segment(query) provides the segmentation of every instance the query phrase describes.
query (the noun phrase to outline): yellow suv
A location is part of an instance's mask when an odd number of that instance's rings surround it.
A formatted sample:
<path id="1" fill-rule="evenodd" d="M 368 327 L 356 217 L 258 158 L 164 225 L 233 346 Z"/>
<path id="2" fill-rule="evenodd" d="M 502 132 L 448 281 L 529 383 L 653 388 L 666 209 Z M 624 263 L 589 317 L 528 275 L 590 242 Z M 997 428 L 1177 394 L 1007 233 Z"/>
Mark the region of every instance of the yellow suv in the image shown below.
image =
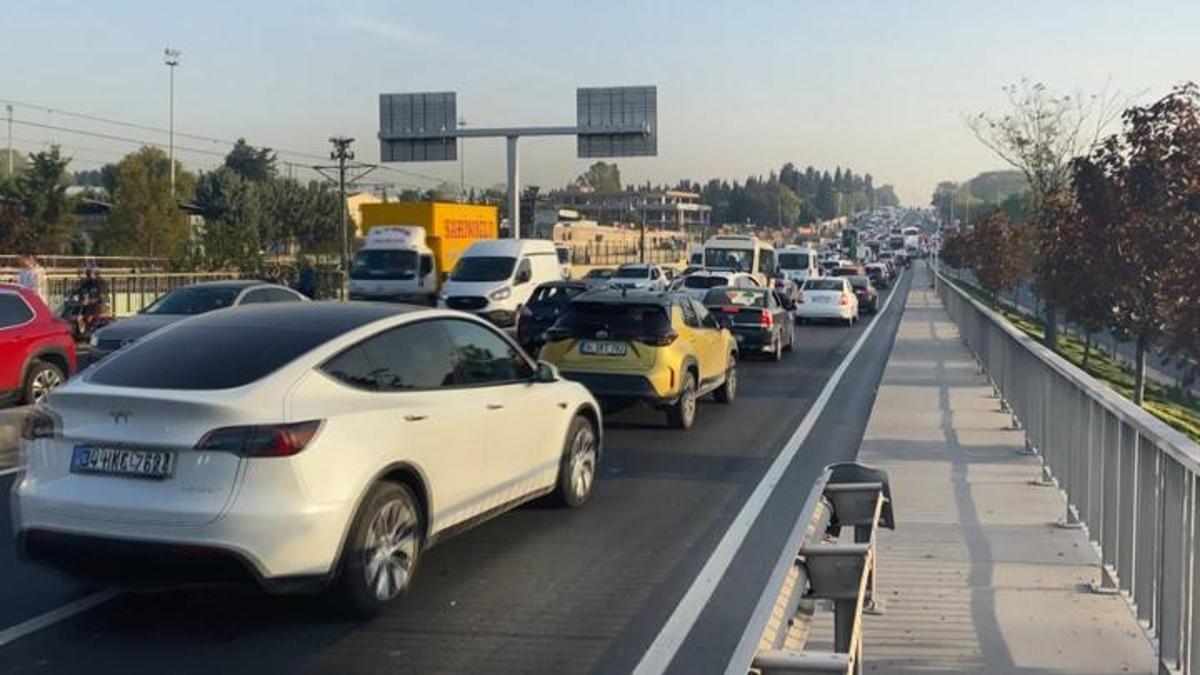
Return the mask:
<path id="1" fill-rule="evenodd" d="M 557 366 L 562 376 L 582 383 L 609 408 L 641 400 L 665 411 L 671 426 L 688 430 L 694 422 L 697 399 L 712 392 L 718 402 L 728 403 L 735 398 L 737 385 L 737 344 L 725 317 L 708 313 L 704 306 L 683 294 L 625 290 L 603 290 L 584 293 L 574 298 L 555 324 L 547 330 L 540 358 Z"/>

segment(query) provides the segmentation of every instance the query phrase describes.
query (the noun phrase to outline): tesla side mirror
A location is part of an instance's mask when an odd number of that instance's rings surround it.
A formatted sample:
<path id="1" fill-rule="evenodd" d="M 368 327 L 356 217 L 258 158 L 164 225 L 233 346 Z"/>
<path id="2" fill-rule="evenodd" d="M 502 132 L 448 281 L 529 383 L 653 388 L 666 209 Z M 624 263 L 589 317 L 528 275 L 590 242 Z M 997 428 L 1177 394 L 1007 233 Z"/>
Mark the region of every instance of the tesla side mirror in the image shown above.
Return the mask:
<path id="1" fill-rule="evenodd" d="M 538 361 L 534 379 L 538 382 L 548 383 L 558 381 L 560 377 L 557 367 L 545 361 Z"/>

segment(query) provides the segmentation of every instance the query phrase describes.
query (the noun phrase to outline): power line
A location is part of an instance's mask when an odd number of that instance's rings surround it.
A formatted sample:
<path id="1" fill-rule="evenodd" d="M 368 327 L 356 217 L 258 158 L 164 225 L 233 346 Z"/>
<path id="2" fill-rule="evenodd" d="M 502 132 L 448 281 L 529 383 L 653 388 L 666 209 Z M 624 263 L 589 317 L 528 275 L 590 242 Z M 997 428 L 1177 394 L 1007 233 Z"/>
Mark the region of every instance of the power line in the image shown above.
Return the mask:
<path id="1" fill-rule="evenodd" d="M 165 128 L 125 121 L 6 98 L 0 96 L 0 103 L 99 123 L 169 135 L 171 130 Z M 448 177 L 395 168 L 386 166 L 379 166 L 379 170 L 399 175 L 439 182 L 452 182 Z M 325 155 L 282 148 L 268 148 L 264 146 L 250 146 L 259 149 L 268 149 L 277 153 L 310 160 L 327 160 Z M 175 136 L 225 145 L 235 145 L 236 141 L 199 134 L 175 131 Z M 483 187 L 476 185 L 469 186 L 482 191 Z M 157 145 L 157 143 L 140 141 L 144 144 Z M 21 124 L 22 121 L 14 119 L 13 124 Z M 47 128 L 55 128 L 49 125 L 43 125 Z M 200 151 L 193 148 L 193 152 Z M 297 166 L 301 164 L 292 163 Z"/>

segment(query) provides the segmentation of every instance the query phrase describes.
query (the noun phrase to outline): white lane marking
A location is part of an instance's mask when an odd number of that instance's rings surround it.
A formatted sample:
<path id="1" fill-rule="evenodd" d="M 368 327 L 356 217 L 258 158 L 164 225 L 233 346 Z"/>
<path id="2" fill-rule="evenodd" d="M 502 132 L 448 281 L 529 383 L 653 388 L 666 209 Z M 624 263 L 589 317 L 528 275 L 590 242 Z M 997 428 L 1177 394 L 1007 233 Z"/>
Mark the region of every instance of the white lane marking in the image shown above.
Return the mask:
<path id="1" fill-rule="evenodd" d="M 95 607 L 117 596 L 119 592 L 106 590 L 90 594 L 8 628 L 0 631 L 0 646 L 4 646 L 25 636 Z"/>
<path id="2" fill-rule="evenodd" d="M 13 467 L 5 469 L 0 469 L 0 476 L 4 476 L 6 475 L 13 474 L 19 471 L 20 467 Z"/>
<path id="3" fill-rule="evenodd" d="M 798 427 L 757 485 L 664 625 L 633 671 L 633 675 L 653 675 L 664 672 L 670 664 L 729 567 L 733 559 L 784 473 L 805 441 L 854 358 L 873 331 L 880 317 L 885 314 L 896 294 L 891 292 L 886 302 L 839 365 Z M 902 278 L 903 274 L 897 278 L 897 287 Z"/>

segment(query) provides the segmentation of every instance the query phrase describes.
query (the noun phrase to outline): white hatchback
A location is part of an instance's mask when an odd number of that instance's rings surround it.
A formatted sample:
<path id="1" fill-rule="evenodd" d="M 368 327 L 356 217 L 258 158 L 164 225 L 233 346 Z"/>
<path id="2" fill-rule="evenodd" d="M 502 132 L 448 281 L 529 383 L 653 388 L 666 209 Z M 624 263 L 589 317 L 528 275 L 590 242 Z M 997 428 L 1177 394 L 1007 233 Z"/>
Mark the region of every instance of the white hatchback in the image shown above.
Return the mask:
<path id="1" fill-rule="evenodd" d="M 254 581 L 272 592 L 332 588 L 360 615 L 371 616 L 407 589 L 423 551 L 441 538 L 550 492 L 565 506 L 581 506 L 592 492 L 601 450 L 601 409 L 582 385 L 558 378 L 553 366 L 532 362 L 508 337 L 484 321 L 460 312 L 363 303 L 296 303 L 217 311 L 176 323 L 118 353 L 55 392 L 24 426 L 22 448 L 25 465 L 14 488 L 15 531 L 25 556 L 78 577 L 118 585 L 163 586 Z"/>
<path id="2" fill-rule="evenodd" d="M 811 320 L 830 319 L 844 322 L 848 326 L 853 326 L 859 315 L 857 299 L 847 277 L 822 277 L 805 281 L 796 302 L 795 316 L 802 322 Z"/>

